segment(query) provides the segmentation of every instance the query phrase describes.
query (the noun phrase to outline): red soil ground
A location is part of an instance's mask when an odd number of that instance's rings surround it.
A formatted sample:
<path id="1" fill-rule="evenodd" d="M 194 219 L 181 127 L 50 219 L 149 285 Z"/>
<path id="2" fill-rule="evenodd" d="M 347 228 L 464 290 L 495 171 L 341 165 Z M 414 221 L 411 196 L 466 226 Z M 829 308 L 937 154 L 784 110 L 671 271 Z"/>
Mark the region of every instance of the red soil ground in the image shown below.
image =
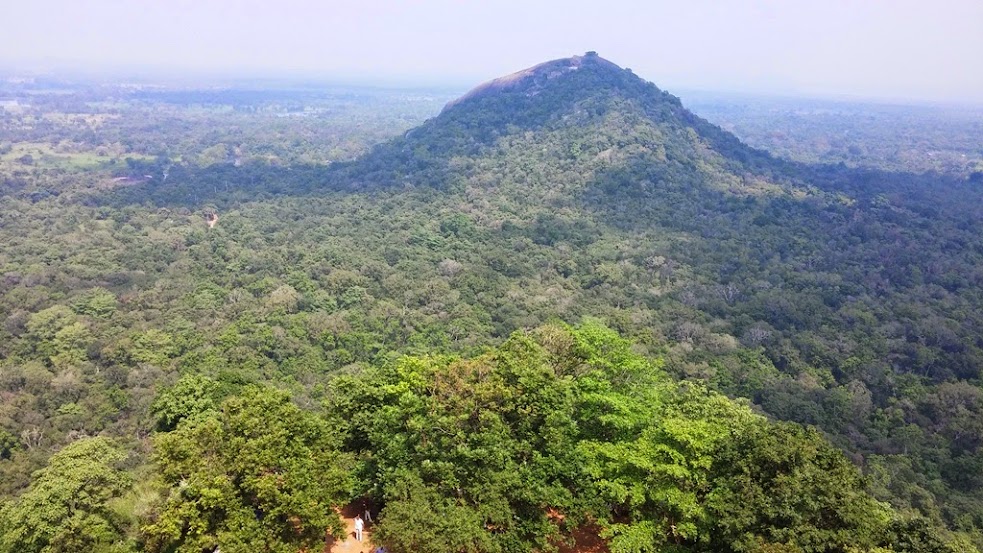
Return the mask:
<path id="1" fill-rule="evenodd" d="M 354 505 L 350 505 L 339 511 L 346 525 L 346 539 L 342 540 L 336 540 L 330 537 L 326 542 L 322 553 L 373 553 L 375 546 L 371 541 L 372 527 L 372 523 L 366 523 L 363 530 L 363 540 L 360 542 L 355 539 L 355 529 L 354 518 L 357 514 L 361 514 L 359 507 Z"/>

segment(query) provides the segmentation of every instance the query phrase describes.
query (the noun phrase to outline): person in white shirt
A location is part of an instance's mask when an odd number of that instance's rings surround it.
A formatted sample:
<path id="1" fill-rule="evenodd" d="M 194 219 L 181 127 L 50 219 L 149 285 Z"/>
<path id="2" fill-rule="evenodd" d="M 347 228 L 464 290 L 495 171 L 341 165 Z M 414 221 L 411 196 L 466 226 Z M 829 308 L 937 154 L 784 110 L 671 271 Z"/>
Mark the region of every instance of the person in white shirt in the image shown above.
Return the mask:
<path id="1" fill-rule="evenodd" d="M 354 521 L 355 531 L 356 540 L 362 541 L 362 535 L 364 526 L 364 522 L 360 516 L 356 516 Z"/>

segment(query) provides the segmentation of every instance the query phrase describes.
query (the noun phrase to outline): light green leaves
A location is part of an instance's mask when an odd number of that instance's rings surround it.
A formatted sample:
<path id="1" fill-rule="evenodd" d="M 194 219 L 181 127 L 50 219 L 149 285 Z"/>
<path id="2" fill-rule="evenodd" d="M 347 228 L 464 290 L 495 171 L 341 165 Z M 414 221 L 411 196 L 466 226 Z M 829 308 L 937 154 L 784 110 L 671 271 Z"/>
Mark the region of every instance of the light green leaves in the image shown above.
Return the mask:
<path id="1" fill-rule="evenodd" d="M 150 551 L 194 552 L 218 546 L 232 553 L 253 551 L 292 552 L 302 547 L 316 547 L 328 533 L 337 534 L 342 530 L 341 522 L 333 509 L 347 498 L 351 488 L 349 457 L 340 451 L 334 433 L 315 415 L 293 406 L 286 393 L 259 387 L 246 389 L 242 395 L 226 400 L 218 411 L 199 410 L 209 401 L 206 395 L 186 407 L 199 411 L 197 416 L 178 418 L 176 430 L 156 436 L 156 458 L 166 487 L 157 506 L 154 520 L 143 528 Z M 166 412 L 173 416 L 177 411 L 168 408 Z"/>
<path id="2" fill-rule="evenodd" d="M 114 466 L 127 456 L 110 440 L 102 437 L 82 439 L 67 446 L 51 458 L 47 467 L 37 472 L 30 487 L 24 494 L 0 510 L 0 553 L 71 553 L 107 548 L 115 542 L 121 541 L 120 522 L 109 507 L 110 500 L 123 494 L 130 484 L 129 476 Z"/>

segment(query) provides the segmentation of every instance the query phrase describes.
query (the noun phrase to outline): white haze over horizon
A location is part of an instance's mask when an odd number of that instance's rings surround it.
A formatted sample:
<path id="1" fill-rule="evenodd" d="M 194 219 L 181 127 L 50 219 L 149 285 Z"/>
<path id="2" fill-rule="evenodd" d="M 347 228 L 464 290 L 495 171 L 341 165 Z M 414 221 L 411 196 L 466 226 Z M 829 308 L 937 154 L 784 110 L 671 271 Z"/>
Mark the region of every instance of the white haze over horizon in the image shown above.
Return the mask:
<path id="1" fill-rule="evenodd" d="M 0 34 L 0 67 L 25 71 L 128 72 L 135 74 L 296 78 L 387 84 L 448 85 L 463 88 L 546 60 L 593 51 L 666 89 L 695 89 L 774 94 L 942 102 L 983 103 L 983 0 L 674 0 L 629 1 L 439 0 L 418 1 L 208 0 L 12 0 L 3 5 L 4 32 Z"/>

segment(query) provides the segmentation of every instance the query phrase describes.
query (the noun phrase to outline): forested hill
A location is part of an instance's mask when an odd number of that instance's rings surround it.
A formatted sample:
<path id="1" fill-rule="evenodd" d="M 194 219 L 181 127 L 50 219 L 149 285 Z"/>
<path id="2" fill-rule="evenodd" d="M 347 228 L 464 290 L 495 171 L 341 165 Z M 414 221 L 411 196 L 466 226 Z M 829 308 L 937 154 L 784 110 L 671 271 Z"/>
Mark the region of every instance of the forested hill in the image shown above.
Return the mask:
<path id="1" fill-rule="evenodd" d="M 447 105 L 439 115 L 407 133 L 404 137 L 381 146 L 353 164 L 352 170 L 361 184 L 402 184 L 400 177 L 415 182 L 432 182 L 433 172 L 440 172 L 445 179 L 461 173 L 453 161 L 493 155 L 504 144 L 526 139 L 531 132 L 538 137 L 535 142 L 560 161 L 574 161 L 577 172 L 587 172 L 599 164 L 611 166 L 649 154 L 668 168 L 697 174 L 701 163 L 721 166 L 732 172 L 743 173 L 750 169 L 779 171 L 782 165 L 767 154 L 744 145 L 737 138 L 686 110 L 678 98 L 591 52 L 585 55 L 554 60 L 486 83 Z"/>
<path id="2" fill-rule="evenodd" d="M 327 131 L 293 111 L 167 111 L 160 136 L 145 129 L 143 104 L 72 117 L 4 114 L 4 132 L 22 138 L 0 157 L 0 551 L 312 551 L 342 528 L 332 508 L 368 500 L 378 509 L 374 538 L 393 551 L 544 552 L 587 535 L 618 552 L 965 552 L 983 544 L 983 235 L 983 193 L 963 177 L 808 166 L 770 157 L 687 111 L 678 99 L 593 53 L 543 64 L 479 87 L 423 124 L 372 149 L 347 118 Z M 108 151 L 145 148 L 112 163 L 86 150 L 87 139 Z M 309 136 L 333 137 L 335 147 L 304 145 Z M 86 127 L 61 141 L 59 124 Z M 193 132 L 202 149 L 174 138 Z"/>
<path id="3" fill-rule="evenodd" d="M 709 380 L 732 395 L 749 397 L 777 418 L 818 425 L 870 472 L 881 497 L 966 529 L 983 527 L 983 479 L 983 428 L 974 421 L 983 415 L 983 395 L 977 386 L 983 366 L 982 242 L 976 227 L 983 214 L 983 191 L 965 178 L 808 165 L 780 159 L 754 149 L 685 109 L 679 99 L 593 53 L 544 63 L 482 85 L 447 106 L 438 116 L 350 164 L 335 167 L 323 181 L 332 187 L 429 198 L 436 217 L 431 247 L 449 246 L 447 259 L 489 272 L 454 275 L 451 286 L 471 305 L 483 305 L 500 331 L 549 319 L 601 314 L 640 340 L 664 348 L 677 375 Z M 499 277 L 515 301 L 502 301 L 482 291 Z M 391 262 L 402 258 L 389 247 Z"/>

